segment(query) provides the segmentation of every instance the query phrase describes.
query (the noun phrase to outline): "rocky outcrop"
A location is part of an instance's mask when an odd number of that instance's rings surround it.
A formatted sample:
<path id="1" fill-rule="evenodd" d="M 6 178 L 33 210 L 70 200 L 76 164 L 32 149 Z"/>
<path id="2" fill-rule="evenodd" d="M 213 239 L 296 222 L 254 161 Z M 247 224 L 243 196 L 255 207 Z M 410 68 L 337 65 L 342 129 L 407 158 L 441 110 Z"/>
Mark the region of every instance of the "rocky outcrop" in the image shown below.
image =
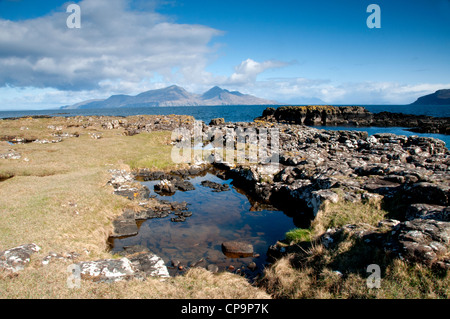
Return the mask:
<path id="1" fill-rule="evenodd" d="M 275 124 L 271 127 L 279 130 L 279 165 L 263 164 L 231 164 L 219 161 L 214 164 L 225 171 L 224 177 L 233 179 L 233 184 L 242 188 L 261 201 L 273 204 L 284 210 L 301 212 L 310 211 L 313 218 L 318 213 L 325 202 L 335 203 L 340 200 L 357 201 L 369 200 L 375 196 L 394 198 L 406 205 L 416 203 L 447 206 L 449 201 L 449 173 L 450 155 L 443 142 L 433 138 L 397 136 L 392 134 L 376 134 L 369 137 L 366 132 L 338 131 L 325 131 L 298 125 L 286 124 Z M 225 124 L 215 129 L 221 128 L 226 139 L 226 129 L 236 130 L 237 124 Z M 262 123 L 252 123 L 238 126 L 246 128 L 258 128 Z M 343 195 L 336 194 L 335 189 L 343 189 Z"/>
<path id="2" fill-rule="evenodd" d="M 431 94 L 424 96 L 418 98 L 412 105 L 428 105 L 426 106 L 435 105 L 450 105 L 450 89 L 443 89 L 435 92 Z"/>
<path id="3" fill-rule="evenodd" d="M 406 127 L 415 132 L 422 133 L 429 133 L 450 134 L 450 118 L 440 118 L 428 116 L 386 112 L 372 113 L 363 107 L 355 106 L 345 106 L 341 107 L 331 106 L 287 106 L 276 108 L 268 108 L 264 111 L 262 116 L 257 118 L 256 121 L 273 122 L 295 124 L 300 124 L 310 126 L 352 126 L 369 127 L 373 126 L 378 127 Z"/>
<path id="4" fill-rule="evenodd" d="M 149 252 L 140 252 L 120 259 L 109 259 L 94 261 L 81 262 L 75 265 L 80 268 L 81 279 L 94 281 L 97 282 L 114 282 L 135 279 L 145 279 L 147 276 L 165 278 L 170 276 L 163 260 L 159 257 Z"/>
<path id="5" fill-rule="evenodd" d="M 450 269 L 450 222 L 446 222 L 429 219 L 419 219 L 421 218 L 401 223 L 398 231 L 398 235 L 393 239 L 394 245 L 398 245 L 400 254 L 405 258 L 414 262 L 419 262 L 429 266 L 438 266 L 445 269 Z"/>

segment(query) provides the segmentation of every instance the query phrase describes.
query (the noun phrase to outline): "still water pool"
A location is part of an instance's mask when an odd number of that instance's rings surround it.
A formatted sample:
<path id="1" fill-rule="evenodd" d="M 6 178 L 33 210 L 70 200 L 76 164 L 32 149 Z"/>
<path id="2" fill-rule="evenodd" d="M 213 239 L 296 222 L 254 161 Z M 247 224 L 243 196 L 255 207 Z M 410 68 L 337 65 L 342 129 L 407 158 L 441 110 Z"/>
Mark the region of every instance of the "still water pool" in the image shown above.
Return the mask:
<path id="1" fill-rule="evenodd" d="M 199 265 L 205 267 L 211 264 L 218 266 L 220 271 L 225 270 L 243 271 L 250 277 L 255 275 L 261 271 L 266 263 L 268 247 L 283 239 L 285 233 L 295 227 L 293 219 L 280 211 L 270 210 L 274 208 L 261 209 L 261 205 L 252 201 L 240 190 L 232 186 L 232 180 L 223 180 L 212 174 L 208 173 L 202 176 L 192 177 L 189 181 L 194 185 L 195 190 L 183 192 L 178 190 L 173 196 L 161 196 L 154 192 L 154 185 L 160 181 L 143 182 L 151 191 L 150 195 L 164 200 L 188 203 L 188 210 L 193 214 L 183 222 L 171 222 L 172 214 L 165 218 L 146 220 L 139 225 L 139 232 L 136 236 L 114 240 L 112 252 L 120 252 L 125 246 L 140 245 L 145 246 L 164 260 L 169 268 L 169 272 L 173 275 L 181 271 L 171 265 L 175 260 L 188 267 L 194 263 L 203 260 Z M 240 241 L 252 244 L 257 257 L 235 258 L 226 257 L 222 251 L 222 243 L 226 241 Z M 201 185 L 201 181 L 210 181 L 223 184 L 229 184 L 229 191 L 215 192 L 210 188 Z M 248 269 L 248 265 L 253 262 L 257 265 L 257 269 L 253 271 Z"/>

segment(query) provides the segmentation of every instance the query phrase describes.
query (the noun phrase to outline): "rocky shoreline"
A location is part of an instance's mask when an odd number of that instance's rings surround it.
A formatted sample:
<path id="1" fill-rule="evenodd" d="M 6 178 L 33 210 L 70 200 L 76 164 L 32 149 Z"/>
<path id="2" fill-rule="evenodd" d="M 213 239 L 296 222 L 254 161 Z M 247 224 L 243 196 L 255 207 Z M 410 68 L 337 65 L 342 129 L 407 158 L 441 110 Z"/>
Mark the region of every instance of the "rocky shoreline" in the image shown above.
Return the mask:
<path id="1" fill-rule="evenodd" d="M 422 115 L 416 115 L 388 112 L 372 113 L 363 107 L 355 106 L 346 106 L 342 107 L 330 106 L 287 106 L 289 107 L 272 108 L 268 108 L 264 111 L 262 116 L 255 119 L 259 121 L 298 124 L 310 126 L 346 126 L 369 127 L 402 127 L 409 128 L 410 131 L 420 133 L 434 133 L 450 135 L 450 118 L 441 117 L 434 117 Z"/>
<path id="2" fill-rule="evenodd" d="M 178 217 L 189 218 L 185 203 L 167 203 L 148 198 L 148 191 L 136 179 L 159 179 L 168 181 L 168 191 L 190 188 L 184 179 L 211 167 L 219 169 L 223 178 L 234 180 L 233 184 L 243 189 L 258 201 L 272 205 L 286 212 L 306 228 L 325 211 L 330 204 L 376 203 L 388 210 L 391 219 L 379 221 L 379 228 L 375 229 L 358 225 L 348 225 L 338 228 L 326 230 L 321 236 L 322 242 L 333 245 L 343 231 L 360 237 L 369 245 L 377 245 L 389 252 L 412 262 L 450 270 L 450 153 L 443 142 L 437 139 L 414 136 L 409 137 L 391 134 L 376 134 L 370 137 L 366 132 L 346 131 L 325 131 L 303 125 L 317 125 L 324 122 L 341 126 L 341 116 L 332 108 L 311 112 L 295 109 L 287 109 L 281 113 L 266 110 L 261 118 L 252 123 L 226 123 L 220 119 L 201 125 L 203 145 L 214 144 L 214 136 L 211 131 L 221 130 L 224 140 L 233 140 L 230 131 L 253 129 L 257 132 L 269 126 L 279 132 L 278 154 L 279 162 L 275 165 L 261 163 L 245 164 L 227 163 L 218 151 L 213 151 L 207 162 L 198 162 L 185 169 L 174 171 L 169 174 L 144 170 L 132 172 L 112 170 L 110 183 L 115 193 L 141 203 L 139 210 L 127 210 L 113 223 L 114 231 L 110 237 L 131 236 L 137 232 L 136 220 L 166 217 L 171 213 L 179 212 Z M 167 271 L 156 256 L 145 250 L 134 251 L 122 260 L 99 261 L 95 264 L 78 264 L 85 273 L 85 278 L 108 281 L 113 280 L 104 273 L 114 273 L 115 266 L 124 268 L 123 276 L 117 276 L 119 280 L 140 277 L 144 274 L 166 277 Z M 193 119 L 189 117 L 165 116 L 143 116 L 123 119 L 100 117 L 88 121 L 104 129 L 124 129 L 124 135 L 132 135 L 155 130 L 173 130 L 182 126 L 192 131 Z M 345 121 L 366 126 L 367 111 L 359 109 L 350 109 Z M 17 250 L 13 249 L 0 253 L 0 268 L 16 271 L 13 265 L 18 261 L 11 253 Z M 285 254 L 287 250 L 275 245 L 269 249 L 269 253 L 277 258 Z M 25 255 L 25 266 L 29 261 L 29 256 L 39 248 L 25 246 L 25 253 L 18 249 L 19 254 Z M 77 117 L 81 126 L 85 124 L 81 117 Z M 222 191 L 219 185 L 207 185 Z"/>
<path id="3" fill-rule="evenodd" d="M 320 217 L 330 203 L 378 203 L 387 210 L 392 218 L 389 222 L 379 221 L 383 226 L 391 225 L 391 231 L 397 234 L 384 243 L 386 250 L 394 251 L 403 258 L 443 268 L 450 269 L 450 153 L 443 142 L 437 139 L 412 136 L 408 137 L 391 134 L 376 134 L 369 137 L 366 132 L 338 131 L 326 131 L 295 124 L 273 123 L 271 128 L 277 128 L 280 133 L 279 165 L 272 167 L 268 165 L 235 165 L 220 161 L 213 164 L 225 171 L 225 177 L 234 179 L 234 184 L 244 189 L 257 199 L 275 206 L 302 220 L 306 229 L 314 219 Z M 214 126 L 222 130 L 226 140 L 227 129 L 234 129 L 238 126 L 259 129 L 266 124 L 257 122 L 245 124 L 221 124 Z"/>

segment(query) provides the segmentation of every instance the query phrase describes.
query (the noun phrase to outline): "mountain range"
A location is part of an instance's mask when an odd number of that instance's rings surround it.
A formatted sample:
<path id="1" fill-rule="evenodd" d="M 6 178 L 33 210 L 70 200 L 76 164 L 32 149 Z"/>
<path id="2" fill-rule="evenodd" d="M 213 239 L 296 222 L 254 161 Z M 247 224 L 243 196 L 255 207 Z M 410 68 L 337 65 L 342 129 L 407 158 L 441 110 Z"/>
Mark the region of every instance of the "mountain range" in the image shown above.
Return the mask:
<path id="1" fill-rule="evenodd" d="M 410 105 L 450 105 L 450 89 L 441 89 L 443 90 L 439 90 L 434 93 L 424 96 L 420 97 L 413 103 Z"/>
<path id="2" fill-rule="evenodd" d="M 115 95 L 103 100 L 90 100 L 71 105 L 63 106 L 60 109 L 82 109 L 105 108 L 149 107 L 193 106 L 239 105 L 281 105 L 277 102 L 260 98 L 251 95 L 243 94 L 237 91 L 229 91 L 216 86 L 202 94 L 190 93 L 183 88 L 175 85 L 173 85 L 166 88 L 146 91 L 135 96 L 125 95 Z"/>

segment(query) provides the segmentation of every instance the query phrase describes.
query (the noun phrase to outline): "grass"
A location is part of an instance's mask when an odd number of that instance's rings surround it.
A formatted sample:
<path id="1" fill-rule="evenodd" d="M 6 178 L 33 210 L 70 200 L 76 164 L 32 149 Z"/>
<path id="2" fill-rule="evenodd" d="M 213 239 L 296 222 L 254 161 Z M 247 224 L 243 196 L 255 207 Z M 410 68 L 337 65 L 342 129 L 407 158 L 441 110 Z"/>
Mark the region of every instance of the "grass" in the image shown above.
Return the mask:
<path id="1" fill-rule="evenodd" d="M 383 248 L 375 245 L 368 245 L 355 235 L 358 229 L 374 229 L 378 222 L 388 216 L 388 212 L 382 209 L 382 203 L 379 199 L 359 203 L 339 202 L 335 204 L 329 203 L 313 222 L 310 229 L 295 229 L 286 233 L 286 240 L 292 244 L 287 248 L 288 255 L 276 261 L 272 267 L 266 269 L 265 277 L 260 283 L 274 298 L 289 299 L 341 299 L 345 298 L 368 299 L 448 299 L 450 295 L 450 274 L 426 267 L 419 264 L 410 264 L 386 253 Z M 343 231 L 332 246 L 325 247 L 319 238 L 328 228 L 339 227 L 348 224 L 356 225 L 357 229 L 354 233 Z M 381 288 L 369 288 L 367 284 L 368 273 L 366 268 L 372 264 L 379 265 L 381 270 Z M 389 231 L 380 230 L 386 237 L 390 235 Z"/>
<path id="2" fill-rule="evenodd" d="M 312 223 L 313 234 L 318 235 L 330 228 L 340 227 L 347 224 L 355 224 L 362 223 L 374 226 L 380 221 L 387 218 L 390 213 L 382 208 L 382 198 L 375 197 L 370 199 L 357 202 L 352 202 L 340 200 L 336 203 L 328 202 L 326 204 Z M 340 189 L 333 189 L 342 199 L 344 190 Z"/>
<path id="3" fill-rule="evenodd" d="M 60 299 L 268 299 L 269 295 L 263 291 L 252 286 L 244 279 L 230 273 L 213 274 L 205 269 L 195 268 L 190 270 L 186 275 L 170 278 L 163 281 L 153 278 L 148 278 L 144 281 L 134 280 L 112 283 L 100 283 L 83 280 L 78 288 L 68 289 L 67 282 L 69 274 L 67 270 L 69 264 L 61 261 L 55 261 L 46 266 L 42 266 L 35 262 L 24 270 L 17 276 L 5 278 L 0 274 L 0 292 L 2 298 L 13 299 L 39 299 L 43 298 Z"/>
<path id="4" fill-rule="evenodd" d="M 0 152 L 12 149 L 22 154 L 21 160 L 0 159 L 0 176 L 13 177 L 0 182 L 0 192 L 2 196 L 0 203 L 0 251 L 28 243 L 35 243 L 41 247 L 41 251 L 32 256 L 31 264 L 17 276 L 0 273 L 0 298 L 269 298 L 263 290 L 251 286 L 244 278 L 228 273 L 214 275 L 204 270 L 193 269 L 184 276 L 168 279 L 162 283 L 159 279 L 102 284 L 83 281 L 79 289 L 67 289 L 68 267 L 72 262 L 55 261 L 44 267 L 40 261 L 51 252 L 61 253 L 76 252 L 80 254 L 79 261 L 95 260 L 115 257 L 108 252 L 107 240 L 112 230 L 112 222 L 131 203 L 127 199 L 113 194 L 113 189 L 107 183 L 110 178 L 109 169 L 122 169 L 131 170 L 135 168 L 166 169 L 177 167 L 171 160 L 170 132 L 154 132 L 125 137 L 122 129 L 107 130 L 85 118 L 54 118 L 48 119 L 0 120 L 0 132 L 4 135 L 45 138 L 49 139 L 53 131 L 47 127 L 65 125 L 64 132 L 78 132 L 80 137 L 64 139 L 62 143 L 46 144 L 33 143 L 13 145 L 1 141 Z M 93 139 L 89 133 L 102 133 L 102 139 Z"/>
<path id="5" fill-rule="evenodd" d="M 307 229 L 297 228 L 291 230 L 287 232 L 285 236 L 285 240 L 289 243 L 290 243 L 307 242 L 311 241 L 312 237 L 311 236 L 311 230 Z"/>
<path id="6" fill-rule="evenodd" d="M 450 274 L 438 274 L 434 271 L 418 264 L 411 265 L 401 260 L 396 259 L 385 265 L 380 265 L 383 273 L 380 288 L 369 288 L 367 284 L 368 274 L 365 267 L 356 272 L 345 274 L 326 264 L 320 266 L 312 261 L 320 255 L 322 260 L 328 257 L 325 252 L 314 251 L 309 257 L 309 263 L 304 261 L 301 266 L 296 265 L 295 255 L 290 255 L 279 260 L 270 268 L 266 271 L 266 275 L 262 284 L 274 298 L 287 299 L 346 299 L 350 298 L 359 299 L 448 299 L 450 295 Z"/>

